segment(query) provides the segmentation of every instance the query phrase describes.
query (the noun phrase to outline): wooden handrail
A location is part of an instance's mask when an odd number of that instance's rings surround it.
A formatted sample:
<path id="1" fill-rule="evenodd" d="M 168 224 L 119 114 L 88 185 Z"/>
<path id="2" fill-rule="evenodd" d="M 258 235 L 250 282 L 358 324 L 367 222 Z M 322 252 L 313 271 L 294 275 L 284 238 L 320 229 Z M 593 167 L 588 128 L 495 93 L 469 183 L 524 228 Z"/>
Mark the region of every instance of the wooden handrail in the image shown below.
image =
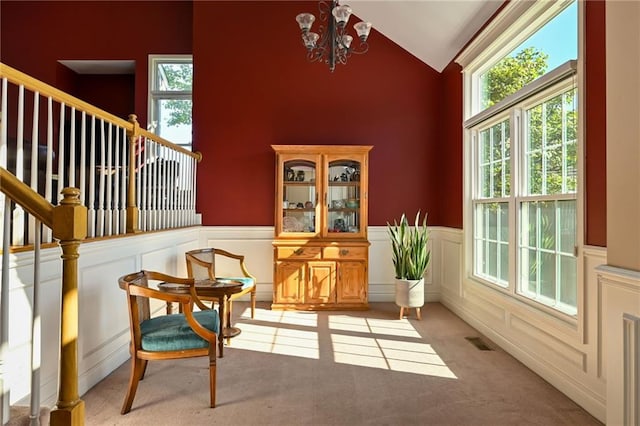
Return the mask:
<path id="1" fill-rule="evenodd" d="M 41 95 L 49 97 L 70 107 L 74 107 L 79 110 L 84 111 L 91 115 L 105 119 L 121 127 L 130 128 L 131 126 L 127 121 L 68 94 L 56 88 L 38 80 L 5 64 L 0 63 L 0 78 L 7 78 L 7 80 L 17 85 L 23 85 L 25 88 L 35 92 L 39 92 Z"/>
<path id="2" fill-rule="evenodd" d="M 52 229 L 53 226 L 53 216 L 54 206 L 27 185 L 18 179 L 11 173 L 5 169 L 0 167 L 0 191 L 4 193 L 11 199 L 23 207 L 27 211 L 39 220 L 45 225 Z"/>

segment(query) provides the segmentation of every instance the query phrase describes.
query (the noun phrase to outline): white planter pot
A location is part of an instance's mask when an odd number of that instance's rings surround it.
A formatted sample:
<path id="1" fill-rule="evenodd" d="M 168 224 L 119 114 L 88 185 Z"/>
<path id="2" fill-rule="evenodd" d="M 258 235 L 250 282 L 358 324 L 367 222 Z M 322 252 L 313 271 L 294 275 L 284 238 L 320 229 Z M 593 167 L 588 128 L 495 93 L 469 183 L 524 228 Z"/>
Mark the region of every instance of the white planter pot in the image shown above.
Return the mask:
<path id="1" fill-rule="evenodd" d="M 404 280 L 396 279 L 395 302 L 399 307 L 406 308 L 418 308 L 424 306 L 424 278 L 419 280 Z"/>

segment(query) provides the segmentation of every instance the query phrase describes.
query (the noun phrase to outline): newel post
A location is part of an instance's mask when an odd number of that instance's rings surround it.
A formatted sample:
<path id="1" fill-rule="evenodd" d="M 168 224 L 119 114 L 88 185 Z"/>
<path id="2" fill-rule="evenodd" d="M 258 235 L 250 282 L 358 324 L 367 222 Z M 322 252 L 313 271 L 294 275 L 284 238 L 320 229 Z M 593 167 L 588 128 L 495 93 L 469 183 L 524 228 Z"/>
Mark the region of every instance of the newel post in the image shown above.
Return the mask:
<path id="1" fill-rule="evenodd" d="M 53 237 L 58 239 L 62 250 L 62 293 L 61 316 L 61 344 L 58 400 L 55 408 L 50 415 L 50 422 L 51 426 L 66 425 L 71 425 L 75 426 L 84 425 L 84 402 L 80 399 L 78 391 L 78 303 L 78 249 L 81 241 L 85 239 L 87 234 L 87 208 L 81 205 L 79 198 L 80 191 L 76 188 L 66 188 L 62 190 L 63 200 L 53 209 Z"/>
<path id="2" fill-rule="evenodd" d="M 128 121 L 133 125 L 132 129 L 127 131 L 129 142 L 129 154 L 128 189 L 126 213 L 126 233 L 133 233 L 139 232 L 138 225 L 138 220 L 139 210 L 136 204 L 136 155 L 139 149 L 142 156 L 143 145 L 143 139 L 140 135 L 140 127 L 135 114 L 130 114 Z"/>

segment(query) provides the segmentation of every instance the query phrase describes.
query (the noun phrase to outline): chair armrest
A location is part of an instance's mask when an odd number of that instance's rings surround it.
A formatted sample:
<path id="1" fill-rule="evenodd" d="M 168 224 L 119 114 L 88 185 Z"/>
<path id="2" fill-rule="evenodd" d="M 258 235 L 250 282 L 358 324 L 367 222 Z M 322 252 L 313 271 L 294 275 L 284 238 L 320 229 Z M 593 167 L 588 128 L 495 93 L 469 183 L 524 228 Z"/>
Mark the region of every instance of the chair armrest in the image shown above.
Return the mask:
<path id="1" fill-rule="evenodd" d="M 126 289 L 130 295 L 161 300 L 167 302 L 173 302 L 190 305 L 192 298 L 190 294 L 183 294 L 163 292 L 159 290 L 138 285 L 134 283 L 126 283 Z"/>
<path id="2" fill-rule="evenodd" d="M 229 252 L 225 250 L 219 249 L 214 249 L 214 255 L 219 255 L 230 258 L 235 259 L 239 261 L 240 267 L 244 276 L 252 279 L 255 285 L 257 282 L 256 278 L 249 272 L 246 266 L 245 261 L 245 256 Z"/>

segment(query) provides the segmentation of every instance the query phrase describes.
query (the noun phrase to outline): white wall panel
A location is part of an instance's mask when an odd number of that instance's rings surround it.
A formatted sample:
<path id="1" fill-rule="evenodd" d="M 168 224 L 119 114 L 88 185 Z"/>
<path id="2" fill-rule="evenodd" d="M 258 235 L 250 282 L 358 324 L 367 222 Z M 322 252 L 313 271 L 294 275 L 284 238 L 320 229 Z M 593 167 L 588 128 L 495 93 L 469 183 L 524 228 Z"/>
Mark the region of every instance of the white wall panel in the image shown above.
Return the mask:
<path id="1" fill-rule="evenodd" d="M 596 267 L 604 262 L 606 255 L 605 250 L 593 247 L 583 248 L 582 262 L 584 285 L 583 299 L 580 303 L 580 315 L 575 319 L 559 314 L 535 303 L 480 283 L 464 275 L 462 231 L 441 230 L 433 242 L 439 244 L 443 255 L 437 273 L 440 279 L 441 301 L 459 316 L 581 405 L 597 418 L 604 421 L 606 414 L 605 380 L 599 375 L 601 331 L 599 316 L 598 288 Z"/>
<path id="2" fill-rule="evenodd" d="M 601 305 L 603 336 L 603 347 L 606 359 L 606 372 L 607 410 L 606 423 L 612 425 L 633 424 L 625 422 L 625 413 L 636 412 L 640 409 L 640 400 L 630 401 L 625 388 L 634 371 L 625 371 L 625 349 L 624 344 L 625 318 L 640 317 L 640 272 L 633 271 L 607 266 L 603 266 L 598 269 L 601 288 Z"/>

